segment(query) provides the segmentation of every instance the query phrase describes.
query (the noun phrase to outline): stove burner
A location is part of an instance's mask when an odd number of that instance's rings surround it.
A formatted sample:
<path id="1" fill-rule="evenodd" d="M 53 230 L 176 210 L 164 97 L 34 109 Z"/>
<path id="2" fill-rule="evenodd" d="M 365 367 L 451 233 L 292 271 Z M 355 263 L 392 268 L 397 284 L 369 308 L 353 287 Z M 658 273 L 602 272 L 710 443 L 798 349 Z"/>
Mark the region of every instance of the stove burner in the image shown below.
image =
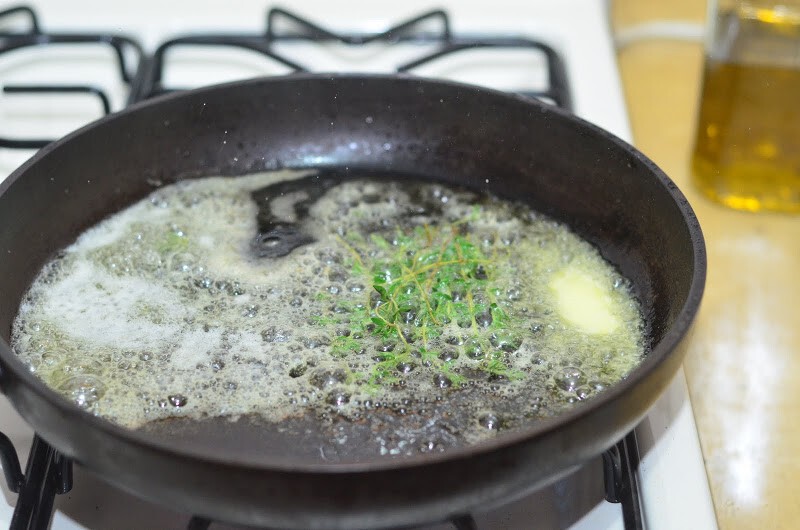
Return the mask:
<path id="1" fill-rule="evenodd" d="M 452 34 L 448 14 L 441 10 L 430 11 L 402 22 L 382 32 L 370 34 L 336 33 L 284 9 L 273 8 L 268 11 L 265 33 L 255 35 L 233 34 L 212 34 L 183 36 L 166 41 L 157 48 L 153 56 L 144 66 L 137 77 L 131 92 L 131 103 L 176 90 L 164 86 L 166 54 L 177 47 L 189 45 L 204 46 L 225 46 L 258 52 L 265 57 L 294 72 L 307 72 L 311 68 L 296 61 L 276 48 L 283 43 L 308 41 L 321 44 L 339 43 L 351 46 L 361 46 L 373 43 L 436 45 L 436 50 L 430 53 L 424 52 L 414 60 L 396 66 L 396 73 L 410 73 L 422 66 L 469 50 L 486 49 L 520 49 L 535 50 L 542 53 L 546 59 L 549 87 L 543 90 L 517 90 L 519 94 L 548 100 L 565 109 L 572 110 L 572 104 L 564 64 L 553 48 L 539 41 L 521 37 L 508 36 L 474 35 L 456 36 Z M 438 25 L 438 30 L 430 31 L 430 25 Z"/>
<path id="2" fill-rule="evenodd" d="M 72 463 L 36 435 L 33 441 L 25 473 L 21 473 L 18 457 L 10 440 L 0 432 L 0 459 L 8 486 L 11 491 L 19 494 L 9 530 L 40 530 L 48 528 L 55 495 L 69 492 L 72 487 Z M 608 502 L 621 503 L 625 530 L 640 530 L 644 528 L 644 519 L 640 504 L 640 498 L 637 475 L 639 456 L 635 432 L 631 432 L 620 441 L 602 454 L 604 475 L 605 497 Z M 449 520 L 455 530 L 478 530 L 475 519 L 469 514 Z M 196 516 L 188 522 L 187 530 L 210 530 L 212 520 Z"/>
<path id="3" fill-rule="evenodd" d="M 27 48 L 55 45 L 71 45 L 94 44 L 110 47 L 114 53 L 118 75 L 125 84 L 130 85 L 144 55 L 142 47 L 133 38 L 105 33 L 46 33 L 42 31 L 36 13 L 28 6 L 22 5 L 0 11 L 0 22 L 22 15 L 28 19 L 29 30 L 21 32 L 0 32 L 0 55 Z M 109 98 L 100 87 L 88 85 L 65 85 L 61 84 L 41 85 L 29 85 L 5 85 L 2 90 L 6 94 L 89 94 L 99 99 L 106 114 L 110 112 Z M 0 138 L 0 148 L 33 149 L 45 146 L 55 139 L 16 139 Z M 131 62 L 131 54 L 136 58 Z"/>
<path id="4" fill-rule="evenodd" d="M 13 446 L 6 436 L 0 433 L 0 459 L 9 489 L 19 495 L 9 529 L 14 530 L 39 530 L 48 528 L 52 514 L 55 495 L 69 492 L 72 487 L 72 462 L 58 453 L 38 436 L 34 436 L 24 476 L 20 470 L 20 464 Z"/>
<path id="5" fill-rule="evenodd" d="M 602 454 L 604 471 L 606 501 L 614 503 L 621 503 L 625 530 L 644 529 L 644 518 L 642 509 L 637 474 L 640 456 L 635 431 L 631 431 L 615 445 Z"/>
<path id="6" fill-rule="evenodd" d="M 109 99 L 102 89 L 93 86 L 85 85 L 7 85 L 3 87 L 4 94 L 87 94 L 95 96 L 100 101 L 105 115 L 109 114 L 111 110 Z M 50 139 L 12 139 L 0 138 L 0 148 L 25 149 L 37 149 L 45 146 L 54 140 Z"/>

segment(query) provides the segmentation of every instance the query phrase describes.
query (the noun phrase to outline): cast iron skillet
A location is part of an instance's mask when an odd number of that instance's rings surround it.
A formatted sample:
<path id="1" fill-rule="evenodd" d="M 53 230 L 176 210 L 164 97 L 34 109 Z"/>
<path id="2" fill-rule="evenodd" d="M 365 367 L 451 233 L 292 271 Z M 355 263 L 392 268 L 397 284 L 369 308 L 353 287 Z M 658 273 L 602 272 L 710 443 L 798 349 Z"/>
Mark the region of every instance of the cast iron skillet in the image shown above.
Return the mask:
<path id="1" fill-rule="evenodd" d="M 145 498 L 209 518 L 252 525 L 288 528 L 351 528 L 400 526 L 438 520 L 513 499 L 554 480 L 612 445 L 641 419 L 681 365 L 687 335 L 701 299 L 706 267 L 703 237 L 692 210 L 671 181 L 641 153 L 608 133 L 563 112 L 524 98 L 462 85 L 395 76 L 295 76 L 258 79 L 182 93 L 141 104 L 101 120 L 43 149 L 0 186 L 0 387 L 20 413 L 42 437 L 61 452 L 116 485 Z M 623 382 L 565 414 L 481 444 L 441 453 L 398 459 L 372 457 L 336 464 L 290 456 L 255 425 L 212 422 L 204 424 L 177 423 L 159 432 L 133 432 L 88 415 L 35 380 L 7 345 L 12 321 L 26 289 L 40 265 L 94 222 L 149 193 L 158 184 L 207 175 L 236 175 L 278 167 L 384 170 L 464 185 L 522 201 L 568 224 L 590 241 L 634 283 L 650 325 L 651 351 L 642 364 Z"/>

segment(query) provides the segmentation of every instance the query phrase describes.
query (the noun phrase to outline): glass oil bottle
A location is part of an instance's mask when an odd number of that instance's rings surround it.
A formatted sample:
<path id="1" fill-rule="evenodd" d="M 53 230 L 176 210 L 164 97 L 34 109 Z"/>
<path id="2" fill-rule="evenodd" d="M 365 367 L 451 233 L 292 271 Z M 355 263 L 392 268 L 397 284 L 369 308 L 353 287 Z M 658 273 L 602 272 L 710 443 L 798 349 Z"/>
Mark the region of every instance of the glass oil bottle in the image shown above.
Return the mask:
<path id="1" fill-rule="evenodd" d="M 709 198 L 733 208 L 752 211 L 768 210 L 800 213 L 800 0 L 785 0 L 781 3 L 757 1 L 720 1 L 711 5 L 702 91 L 692 163 L 694 183 Z"/>

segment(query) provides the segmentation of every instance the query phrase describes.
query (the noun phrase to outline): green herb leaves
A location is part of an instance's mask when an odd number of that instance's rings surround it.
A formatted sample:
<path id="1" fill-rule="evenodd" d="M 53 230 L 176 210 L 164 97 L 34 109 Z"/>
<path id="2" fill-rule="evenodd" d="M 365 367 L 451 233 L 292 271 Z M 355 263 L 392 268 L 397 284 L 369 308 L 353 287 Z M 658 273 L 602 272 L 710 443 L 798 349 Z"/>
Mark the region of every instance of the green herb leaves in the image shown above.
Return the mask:
<path id="1" fill-rule="evenodd" d="M 371 372 L 362 374 L 363 381 L 372 386 L 398 383 L 404 377 L 420 377 L 419 372 L 428 372 L 434 383 L 441 387 L 459 386 L 467 380 L 460 372 L 467 368 L 495 377 L 517 378 L 523 374 L 510 370 L 507 356 L 521 345 L 513 329 L 512 318 L 497 300 L 497 293 L 503 292 L 499 270 L 503 251 L 493 244 L 481 246 L 471 239 L 466 220 L 440 226 L 423 226 L 407 232 L 397 231 L 390 240 L 373 233 L 367 239 L 359 235 L 340 240 L 348 249 L 351 256 L 350 271 L 361 281 L 372 288 L 365 290 L 363 303 L 338 305 L 340 316 L 335 313 L 319 315 L 313 321 L 320 325 L 340 324 L 347 327 L 332 341 L 331 354 L 344 359 L 366 353 L 372 356 Z"/>

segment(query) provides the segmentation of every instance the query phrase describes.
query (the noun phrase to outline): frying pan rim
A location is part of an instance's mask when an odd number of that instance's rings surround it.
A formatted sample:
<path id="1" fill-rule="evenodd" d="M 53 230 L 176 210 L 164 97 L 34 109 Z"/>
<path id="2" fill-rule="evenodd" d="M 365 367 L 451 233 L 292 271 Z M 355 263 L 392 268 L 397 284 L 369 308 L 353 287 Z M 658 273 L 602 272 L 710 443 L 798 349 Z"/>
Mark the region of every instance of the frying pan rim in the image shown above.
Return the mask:
<path id="1" fill-rule="evenodd" d="M 0 196 L 33 165 L 53 151 L 100 126 L 121 119 L 144 108 L 161 105 L 179 99 L 191 100 L 202 95 L 249 85 L 260 85 L 266 90 L 274 84 L 315 81 L 323 82 L 408 83 L 412 86 L 429 85 L 451 90 L 483 93 L 491 97 L 515 100 L 526 105 L 538 106 L 542 113 L 550 112 L 557 115 L 572 127 L 580 128 L 609 142 L 644 165 L 666 190 L 680 212 L 690 237 L 693 257 L 693 270 L 687 298 L 677 315 L 673 324 L 647 356 L 622 380 L 592 399 L 554 417 L 540 420 L 518 431 L 498 434 L 495 438 L 438 453 L 429 453 L 397 458 L 374 458 L 361 462 L 350 461 L 329 463 L 279 455 L 254 462 L 225 451 L 210 455 L 207 449 L 178 447 L 142 431 L 126 428 L 105 419 L 92 415 L 65 399 L 30 372 L 11 350 L 10 345 L 0 337 L 0 387 L 8 383 L 2 380 L 12 376 L 59 409 L 62 414 L 88 422 L 87 426 L 146 449 L 168 454 L 173 457 L 195 459 L 211 464 L 264 471 L 320 474 L 351 473 L 385 470 L 397 470 L 471 458 L 481 454 L 490 453 L 554 433 L 558 429 L 611 404 L 634 386 L 644 383 L 657 367 L 668 360 L 691 327 L 700 305 L 706 278 L 707 258 L 704 240 L 698 220 L 687 199 L 670 178 L 653 162 L 637 149 L 612 133 L 566 111 L 523 96 L 457 82 L 436 80 L 404 74 L 358 74 L 294 73 L 289 75 L 252 78 L 159 96 L 136 104 L 92 122 L 43 148 L 14 171 L 0 186 Z"/>

